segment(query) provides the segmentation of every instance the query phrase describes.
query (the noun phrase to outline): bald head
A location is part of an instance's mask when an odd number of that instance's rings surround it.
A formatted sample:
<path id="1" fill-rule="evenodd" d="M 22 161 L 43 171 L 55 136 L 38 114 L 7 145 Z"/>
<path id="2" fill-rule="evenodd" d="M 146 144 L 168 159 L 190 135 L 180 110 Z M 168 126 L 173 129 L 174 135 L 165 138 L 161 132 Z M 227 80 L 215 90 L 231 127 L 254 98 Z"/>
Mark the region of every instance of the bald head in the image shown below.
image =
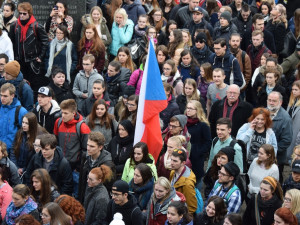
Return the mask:
<path id="1" fill-rule="evenodd" d="M 230 104 L 230 105 L 235 103 L 238 99 L 240 94 L 240 90 L 239 86 L 235 84 L 231 84 L 228 88 L 227 90 L 227 94 L 228 104 Z"/>

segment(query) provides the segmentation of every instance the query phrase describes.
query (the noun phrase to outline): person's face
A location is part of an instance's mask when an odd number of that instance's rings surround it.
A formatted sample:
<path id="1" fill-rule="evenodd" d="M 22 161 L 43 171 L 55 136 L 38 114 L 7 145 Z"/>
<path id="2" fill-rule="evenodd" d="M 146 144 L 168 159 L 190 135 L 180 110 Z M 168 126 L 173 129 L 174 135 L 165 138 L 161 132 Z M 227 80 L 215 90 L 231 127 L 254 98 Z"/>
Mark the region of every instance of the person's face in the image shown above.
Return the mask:
<path id="1" fill-rule="evenodd" d="M 176 208 L 174 207 L 168 207 L 167 214 L 167 218 L 170 224 L 174 225 L 178 224 L 181 219 L 182 219 L 183 215 L 179 215 L 177 212 Z"/>
<path id="2" fill-rule="evenodd" d="M 8 81 L 15 79 L 12 75 L 9 74 L 4 71 L 4 73 L 2 74 L 5 80 Z"/>
<path id="3" fill-rule="evenodd" d="M 103 85 L 99 83 L 94 83 L 93 86 L 93 92 L 94 96 L 98 97 L 101 96 L 102 96 L 103 92 L 104 94 L 105 88 L 101 86 Z"/>
<path id="4" fill-rule="evenodd" d="M 9 92 L 9 90 L 4 91 L 2 92 L 1 90 L 1 103 L 4 105 L 11 105 L 13 101 L 14 97 L 14 94 L 11 95 Z"/>
<path id="5" fill-rule="evenodd" d="M 65 74 L 64 74 L 60 72 L 56 74 L 54 78 L 53 76 L 53 80 L 54 84 L 60 87 L 62 87 L 65 81 Z"/>
<path id="6" fill-rule="evenodd" d="M 38 94 L 38 99 L 37 97 L 38 103 L 40 106 L 40 107 L 44 107 L 46 106 L 51 102 L 52 98 L 52 97 L 47 96 L 43 94 Z"/>
<path id="7" fill-rule="evenodd" d="M 241 5 L 242 4 L 242 0 L 235 0 L 236 5 Z"/>
<path id="8" fill-rule="evenodd" d="M 219 167 L 224 165 L 228 163 L 228 158 L 226 154 L 220 154 L 218 158 L 217 159 L 217 164 Z"/>
<path id="9" fill-rule="evenodd" d="M 270 13 L 270 15 L 271 15 L 273 19 L 277 19 L 281 14 L 276 6 L 274 7 L 273 8 Z"/>
<path id="10" fill-rule="evenodd" d="M 154 188 L 154 192 L 156 199 L 160 200 L 162 199 L 167 195 L 168 191 L 168 190 L 164 188 L 164 187 L 157 183 L 158 184 L 155 184 Z"/>
<path id="11" fill-rule="evenodd" d="M 122 24 L 124 20 L 123 15 L 119 14 L 117 14 L 115 18 L 115 22 L 120 25 L 121 24 Z"/>
<path id="12" fill-rule="evenodd" d="M 115 67 L 114 67 L 110 65 L 108 67 L 108 71 L 107 72 L 109 77 L 112 77 L 116 75 L 116 73 L 117 75 L 119 71 L 116 71 Z"/>
<path id="13" fill-rule="evenodd" d="M 224 140 L 228 137 L 229 137 L 231 131 L 226 124 L 217 124 L 217 128 L 216 129 L 217 135 L 219 139 Z"/>
<path id="14" fill-rule="evenodd" d="M 193 20 L 195 23 L 200 23 L 198 22 L 202 21 L 203 15 L 203 13 L 199 12 L 193 12 L 192 16 Z"/>
<path id="15" fill-rule="evenodd" d="M 205 208 L 208 217 L 214 217 L 215 215 L 215 204 L 212 202 L 211 202 L 207 205 L 206 210 Z"/>
<path id="16" fill-rule="evenodd" d="M 50 224 L 51 218 L 51 217 L 49 213 L 47 208 L 43 208 L 41 215 L 43 225 L 44 224 Z"/>
<path id="17" fill-rule="evenodd" d="M 35 191 L 40 191 L 41 189 L 41 185 L 42 187 L 41 181 L 34 176 L 33 178 L 32 176 L 32 186 L 34 187 Z"/>
<path id="18" fill-rule="evenodd" d="M 226 45 L 223 47 L 221 47 L 221 44 L 214 44 L 214 50 L 217 56 L 224 56 L 226 51 Z"/>
<path id="19" fill-rule="evenodd" d="M 173 32 L 171 32 L 169 37 L 169 41 L 170 43 L 174 42 L 175 38 Z"/>
<path id="20" fill-rule="evenodd" d="M 282 102 L 279 97 L 276 93 L 271 93 L 268 95 L 267 102 L 267 106 L 269 110 L 274 111 L 275 111 L 281 107 Z"/>
<path id="21" fill-rule="evenodd" d="M 269 159 L 270 155 L 267 155 L 264 149 L 263 148 L 259 148 L 258 155 L 258 160 L 261 160 L 259 161 L 264 162 Z"/>
<path id="22" fill-rule="evenodd" d="M 134 159 L 136 162 L 140 162 L 142 160 L 143 156 L 143 152 L 141 148 L 135 148 L 134 151 Z"/>
<path id="23" fill-rule="evenodd" d="M 297 147 L 294 151 L 294 156 L 293 160 L 300 160 L 300 151 Z"/>
<path id="24" fill-rule="evenodd" d="M 106 107 L 102 104 L 101 104 L 97 106 L 96 111 L 96 116 L 99 118 L 103 118 L 101 117 L 105 114 L 106 110 Z"/>
<path id="25" fill-rule="evenodd" d="M 28 198 L 23 198 L 22 196 L 18 194 L 13 192 L 12 195 L 12 202 L 14 203 L 15 207 L 19 208 L 20 207 L 24 205 L 27 199 Z"/>
<path id="26" fill-rule="evenodd" d="M 247 21 L 249 16 L 250 16 L 251 11 L 250 10 L 246 12 L 242 10 L 241 11 L 241 15 L 244 21 Z"/>
<path id="27" fill-rule="evenodd" d="M 158 51 L 157 56 L 157 60 L 159 64 L 162 64 L 164 61 L 165 63 L 166 57 L 163 53 L 162 51 Z"/>
<path id="28" fill-rule="evenodd" d="M 172 154 L 171 156 L 171 166 L 172 170 L 177 170 L 181 168 L 183 165 L 184 167 L 184 162 L 181 162 L 179 157 L 174 157 Z"/>
<path id="29" fill-rule="evenodd" d="M 198 49 L 203 49 L 205 46 L 205 42 L 201 40 L 197 40 L 197 42 L 195 39 L 195 47 Z"/>
<path id="30" fill-rule="evenodd" d="M 41 151 L 40 139 L 35 139 L 35 141 L 33 145 L 34 147 L 35 152 L 37 153 Z"/>
<path id="31" fill-rule="evenodd" d="M 205 74 L 204 68 L 202 67 L 200 67 L 200 73 L 202 77 L 203 77 L 207 76 Z"/>
<path id="32" fill-rule="evenodd" d="M 240 47 L 241 38 L 238 36 L 232 36 L 229 42 L 229 43 L 231 47 L 231 48 L 236 49 Z"/>
<path id="33" fill-rule="evenodd" d="M 191 64 L 191 62 L 192 58 L 190 54 L 188 54 L 182 57 L 182 62 L 185 64 L 183 65 L 187 65 Z"/>
<path id="34" fill-rule="evenodd" d="M 98 144 L 96 142 L 89 139 L 88 138 L 87 145 L 87 153 L 89 156 L 93 156 L 96 155 L 102 150 L 103 146 L 98 146 Z"/>
<path id="35" fill-rule="evenodd" d="M 93 62 L 92 64 L 90 60 L 83 60 L 83 65 L 82 63 L 84 71 L 88 73 L 92 71 L 94 67 L 94 63 Z"/>
<path id="36" fill-rule="evenodd" d="M 124 194 L 121 192 L 116 191 L 112 190 L 111 194 L 113 201 L 114 199 L 115 204 L 119 205 L 123 205 L 125 201 L 127 198 L 127 194 Z"/>
<path id="37" fill-rule="evenodd" d="M 284 220 L 283 221 L 280 217 L 275 214 L 274 215 L 274 225 L 289 225 L 285 223 Z"/>
<path id="38" fill-rule="evenodd" d="M 222 225 L 234 225 L 228 220 L 230 219 L 226 218 L 224 220 L 224 224 Z"/>
<path id="39" fill-rule="evenodd" d="M 267 62 L 266 63 L 266 68 L 267 70 L 276 69 L 276 63 L 273 61 L 269 61 Z"/>
<path id="40" fill-rule="evenodd" d="M 153 28 L 149 28 L 148 35 L 150 38 L 156 38 L 157 37 L 157 33 L 155 29 Z"/>
<path id="41" fill-rule="evenodd" d="M 186 109 L 186 114 L 188 117 L 195 118 L 197 115 L 197 110 L 193 104 L 192 103 L 188 103 Z"/>
<path id="42" fill-rule="evenodd" d="M 237 101 L 239 97 L 240 92 L 239 92 L 238 88 L 234 87 L 229 87 L 227 90 L 227 98 L 229 103 L 231 104 Z"/>
<path id="43" fill-rule="evenodd" d="M 299 98 L 300 96 L 300 88 L 298 86 L 294 85 L 293 87 L 292 85 L 292 93 L 295 98 Z"/>
<path id="44" fill-rule="evenodd" d="M 99 22 L 102 16 L 102 15 L 99 11 L 95 9 L 94 11 L 93 9 L 92 16 L 93 21 L 98 22 Z"/>
<path id="45" fill-rule="evenodd" d="M 64 123 L 65 121 L 65 123 L 70 121 L 74 118 L 75 114 L 75 112 L 73 112 L 67 109 L 67 110 L 65 109 L 63 109 L 61 110 L 62 114 L 62 119 Z"/>
<path id="46" fill-rule="evenodd" d="M 123 138 L 128 136 L 128 133 L 124 127 L 120 124 L 119 125 L 118 129 L 119 133 L 119 135 L 122 139 Z"/>
<path id="47" fill-rule="evenodd" d="M 25 20 L 29 19 L 30 16 L 29 15 L 28 11 L 26 11 L 22 9 L 21 8 L 19 12 L 20 18 L 20 20 Z"/>
<path id="48" fill-rule="evenodd" d="M 199 1 L 201 0 L 190 0 L 189 3 L 189 9 L 192 10 L 196 7 L 199 6 Z"/>
<path id="49" fill-rule="evenodd" d="M 290 209 L 291 209 L 292 205 L 292 198 L 287 192 L 284 197 L 283 207 Z"/>
<path id="50" fill-rule="evenodd" d="M 97 175 L 90 172 L 88 175 L 87 181 L 88 187 L 94 187 L 100 184 L 101 183 L 101 179 L 98 179 Z"/>
<path id="51" fill-rule="evenodd" d="M 184 91 L 185 95 L 189 97 L 193 95 L 194 91 L 194 87 L 193 86 L 189 84 L 185 84 L 184 89 Z"/>
<path id="52" fill-rule="evenodd" d="M 3 9 L 3 14 L 5 18 L 10 17 L 12 14 L 13 16 L 14 11 L 11 10 L 11 7 L 10 7 L 6 5 L 5 5 Z"/>
<path id="53" fill-rule="evenodd" d="M 28 118 L 24 116 L 22 122 L 22 128 L 24 132 L 28 132 L 29 130 L 29 123 Z"/>
<path id="54" fill-rule="evenodd" d="M 266 83 L 271 86 L 275 86 L 276 82 L 275 74 L 273 73 L 267 73 L 266 76 Z"/>
<path id="55" fill-rule="evenodd" d="M 225 76 L 226 75 L 223 75 L 221 71 L 213 71 L 213 81 L 214 81 L 216 85 L 220 85 L 224 82 Z"/>
<path id="56" fill-rule="evenodd" d="M 171 65 L 170 65 L 166 63 L 163 65 L 163 71 L 165 76 L 170 76 L 172 71 L 172 69 Z"/>
<path id="57" fill-rule="evenodd" d="M 61 31 L 58 27 L 56 30 L 56 37 L 58 40 L 62 40 L 64 38 L 64 34 L 63 31 Z"/>
<path id="58" fill-rule="evenodd" d="M 56 5 L 58 8 L 58 12 L 64 13 L 65 12 L 65 8 L 63 4 L 61 3 L 57 3 Z"/>
<path id="59" fill-rule="evenodd" d="M 152 16 L 152 17 L 155 22 L 159 22 L 160 21 L 162 17 L 162 13 L 159 11 L 155 12 Z"/>
<path id="60" fill-rule="evenodd" d="M 260 46 L 264 39 L 263 38 L 260 34 L 259 35 L 253 36 L 252 37 L 252 42 L 254 47 L 256 47 Z"/>
<path id="61" fill-rule="evenodd" d="M 174 122 L 170 122 L 169 125 L 170 132 L 172 135 L 176 135 L 180 134 L 180 133 L 182 129 L 180 125 L 179 121 L 172 121 Z"/>
<path id="62" fill-rule="evenodd" d="M 41 151 L 43 156 L 46 160 L 48 160 L 52 158 L 53 158 L 55 150 L 55 148 L 52 149 L 50 146 L 51 145 L 48 145 L 44 147 L 44 149 L 43 147 Z"/>
<path id="63" fill-rule="evenodd" d="M 298 183 L 300 182 L 300 173 L 294 172 L 292 172 L 292 177 L 295 182 Z"/>
<path id="64" fill-rule="evenodd" d="M 267 6 L 266 5 L 262 5 L 261 10 L 261 11 L 263 15 L 268 15 L 269 14 L 269 10 Z"/>
<path id="65" fill-rule="evenodd" d="M 256 121 L 256 128 L 264 128 L 266 123 L 266 121 L 263 115 L 261 114 L 260 114 L 256 116 L 254 120 Z"/>
<path id="66" fill-rule="evenodd" d="M 220 21 L 219 19 L 221 27 L 225 27 L 229 25 L 229 24 L 228 20 L 224 19 L 226 18 L 220 17 Z"/>
<path id="67" fill-rule="evenodd" d="M 267 199 L 271 198 L 272 194 L 271 187 L 269 184 L 261 183 L 260 186 L 260 194 L 262 198 Z"/>
<path id="68" fill-rule="evenodd" d="M 133 112 L 137 110 L 137 103 L 136 105 L 135 101 L 128 100 L 127 104 L 126 105 L 128 109 L 129 112 Z"/>
<path id="69" fill-rule="evenodd" d="M 135 169 L 134 172 L 134 177 L 133 178 L 134 184 L 139 185 L 141 185 L 143 183 L 143 179 L 141 174 L 139 170 L 137 169 Z"/>
<path id="70" fill-rule="evenodd" d="M 266 58 L 263 56 L 262 56 L 260 61 L 261 65 L 261 66 L 265 66 L 266 64 Z"/>
<path id="71" fill-rule="evenodd" d="M 182 31 L 183 42 L 186 44 L 189 42 L 189 36 L 187 32 Z"/>
<path id="72" fill-rule="evenodd" d="M 177 29 L 177 25 L 175 24 L 171 24 L 169 27 L 168 31 L 169 31 L 170 34 L 173 30 Z"/>
<path id="73" fill-rule="evenodd" d="M 0 73 L 3 73 L 4 71 L 4 67 L 6 64 L 5 59 L 4 58 L 0 58 Z"/>
<path id="74" fill-rule="evenodd" d="M 218 182 L 221 184 L 227 183 L 231 181 L 232 179 L 233 181 L 232 176 L 230 176 L 230 173 L 229 175 L 223 166 L 219 171 L 218 174 Z"/>
<path id="75" fill-rule="evenodd" d="M 128 59 L 128 55 L 124 52 L 119 52 L 118 55 L 118 59 L 121 64 L 125 64 Z"/>
<path id="76" fill-rule="evenodd" d="M 94 33 L 93 29 L 86 29 L 85 33 L 86 37 L 87 40 L 91 40 L 94 36 L 95 33 Z"/>
<path id="77" fill-rule="evenodd" d="M 174 149 L 178 148 L 178 147 L 175 142 L 169 139 L 167 143 L 167 150 L 169 155 L 171 156 L 171 155 L 174 150 Z"/>
<path id="78" fill-rule="evenodd" d="M 258 30 L 263 31 L 264 29 L 264 20 L 262 19 L 258 19 L 257 18 L 256 23 L 253 23 L 254 29 L 254 30 Z"/>
<path id="79" fill-rule="evenodd" d="M 147 18 L 143 17 L 140 17 L 138 21 L 138 27 L 142 29 L 144 29 L 146 27 L 147 23 Z"/>

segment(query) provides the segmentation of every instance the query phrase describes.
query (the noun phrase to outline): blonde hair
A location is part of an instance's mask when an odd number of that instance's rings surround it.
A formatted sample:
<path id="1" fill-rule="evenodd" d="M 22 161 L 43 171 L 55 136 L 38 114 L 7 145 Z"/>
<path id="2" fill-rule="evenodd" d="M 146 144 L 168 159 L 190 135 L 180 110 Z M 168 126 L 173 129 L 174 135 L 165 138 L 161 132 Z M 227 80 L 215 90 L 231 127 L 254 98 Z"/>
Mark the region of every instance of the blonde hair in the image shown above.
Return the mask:
<path id="1" fill-rule="evenodd" d="M 91 20 L 90 20 L 93 25 L 94 23 L 92 16 L 93 11 L 97 10 L 101 15 L 100 18 L 99 23 L 101 23 L 103 17 L 103 13 L 101 8 L 99 6 L 95 6 L 91 9 L 90 14 L 90 16 Z"/>
<path id="2" fill-rule="evenodd" d="M 114 22 L 116 19 L 116 15 L 118 14 L 122 15 L 124 20 L 124 23 L 125 25 L 128 19 L 128 15 L 125 10 L 126 9 L 120 8 L 119 8 L 115 11 L 114 16 Z"/>
<path id="3" fill-rule="evenodd" d="M 210 126 L 209 122 L 203 110 L 202 106 L 200 102 L 195 100 L 191 100 L 187 103 L 189 104 L 189 103 L 193 104 L 197 111 L 196 113 L 197 117 L 198 118 L 200 122 L 204 122 L 205 123 L 209 126 Z"/>
<path id="4" fill-rule="evenodd" d="M 194 88 L 193 93 L 191 97 L 192 98 L 189 98 L 186 96 L 188 100 L 195 100 L 199 101 L 200 99 L 200 97 L 198 93 L 197 84 L 195 80 L 191 78 L 187 78 L 184 83 L 184 87 L 187 85 L 187 84 L 190 85 Z M 186 95 L 185 92 L 185 87 L 184 89 L 183 87 L 183 91 L 184 95 Z"/>
<path id="5" fill-rule="evenodd" d="M 171 141 L 175 143 L 176 144 L 176 148 L 182 148 L 182 146 L 185 142 L 186 144 L 186 138 L 182 135 L 175 135 L 177 136 L 173 136 L 168 139 L 168 141 Z"/>
<path id="6" fill-rule="evenodd" d="M 296 156 L 295 150 L 296 151 L 297 149 L 300 153 L 300 145 L 298 145 L 294 147 L 292 157 L 292 162 L 295 160 Z"/>
<path id="7" fill-rule="evenodd" d="M 300 212 L 300 190 L 296 189 L 291 189 L 286 192 L 286 194 L 287 194 L 291 196 L 292 202 L 291 206 L 290 211 L 295 215 Z"/>
<path id="8" fill-rule="evenodd" d="M 169 180 L 165 177 L 159 177 L 154 184 L 154 187 L 157 183 L 158 184 L 167 190 L 168 192 L 164 198 L 162 199 L 164 200 L 169 196 L 172 189 L 172 186 Z M 156 199 L 155 193 L 154 195 L 153 193 L 153 198 Z"/>
<path id="9" fill-rule="evenodd" d="M 181 31 L 187 34 L 188 34 L 189 39 L 190 40 L 186 43 L 188 47 L 191 47 L 192 46 L 192 42 L 191 35 L 189 31 L 190 30 L 184 29 L 181 30 Z"/>
<path id="10" fill-rule="evenodd" d="M 277 4 L 277 5 L 273 7 L 276 7 L 278 11 L 279 11 L 281 15 L 279 16 L 279 20 L 285 24 L 285 28 L 289 27 L 288 26 L 287 17 L 286 11 L 286 7 L 285 6 L 281 4 Z M 274 23 L 274 20 L 273 21 Z"/>
<path id="11" fill-rule="evenodd" d="M 292 104 L 294 104 L 296 99 L 294 95 L 293 96 L 293 92 L 291 92 L 291 96 L 290 97 L 288 106 L 290 107 L 294 105 Z M 292 87 L 295 86 L 300 89 L 300 80 L 295 81 L 292 86 Z M 300 100 L 298 101 L 297 102 L 295 106 L 297 107 L 300 106 Z"/>

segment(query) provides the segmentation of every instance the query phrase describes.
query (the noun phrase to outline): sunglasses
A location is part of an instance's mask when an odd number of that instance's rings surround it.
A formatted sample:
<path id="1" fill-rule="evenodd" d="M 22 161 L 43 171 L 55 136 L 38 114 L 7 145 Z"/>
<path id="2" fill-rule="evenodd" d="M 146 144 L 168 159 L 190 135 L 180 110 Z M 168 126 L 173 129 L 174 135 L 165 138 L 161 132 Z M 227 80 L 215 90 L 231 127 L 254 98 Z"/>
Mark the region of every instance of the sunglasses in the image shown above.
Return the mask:
<path id="1" fill-rule="evenodd" d="M 29 13 L 24 13 L 20 12 L 19 15 L 24 15 L 24 16 L 28 14 Z"/>
<path id="2" fill-rule="evenodd" d="M 201 40 L 199 40 L 194 42 L 196 43 L 200 42 L 201 44 L 205 42 Z"/>

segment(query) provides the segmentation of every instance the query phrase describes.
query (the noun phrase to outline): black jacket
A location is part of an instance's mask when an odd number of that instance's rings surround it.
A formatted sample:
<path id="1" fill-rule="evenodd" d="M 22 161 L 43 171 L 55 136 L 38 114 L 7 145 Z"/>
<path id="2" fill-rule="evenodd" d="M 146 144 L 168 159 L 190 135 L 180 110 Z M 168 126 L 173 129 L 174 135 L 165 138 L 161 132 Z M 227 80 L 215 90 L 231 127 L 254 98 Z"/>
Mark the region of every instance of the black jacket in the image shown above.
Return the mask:
<path id="1" fill-rule="evenodd" d="M 238 33 L 240 34 L 242 38 L 244 37 L 244 33 L 247 31 L 251 31 L 252 23 L 252 16 L 250 15 L 247 20 L 248 21 L 244 21 L 241 15 L 241 13 L 239 13 L 237 17 L 232 19 L 232 23 L 236 25 Z"/>
<path id="2" fill-rule="evenodd" d="M 258 93 L 258 98 L 257 106 L 260 107 L 267 107 L 267 99 L 268 95 L 266 91 L 266 84 L 262 86 L 262 87 Z M 285 88 L 280 85 L 281 84 L 276 84 L 272 91 L 275 91 L 280 92 L 283 97 L 282 107 L 285 109 L 287 108 L 288 102 L 288 98 L 286 94 Z"/>
<path id="3" fill-rule="evenodd" d="M 185 110 L 186 110 L 187 100 L 186 96 L 182 94 L 178 96 L 177 95 L 176 102 L 178 104 L 180 112 L 180 114 L 184 114 Z M 200 102 L 203 109 L 206 114 L 206 105 L 205 101 L 201 96 L 200 98 Z"/>
<path id="4" fill-rule="evenodd" d="M 274 38 L 276 51 L 274 53 L 271 49 L 272 53 L 280 54 L 279 53 L 283 50 L 284 46 L 284 40 L 287 33 L 287 30 L 284 23 L 283 22 L 279 23 L 273 23 L 271 18 L 267 24 L 265 28 L 267 30 L 271 33 L 272 33 Z"/>
<path id="5" fill-rule="evenodd" d="M 201 22 L 197 24 L 192 20 L 191 21 L 187 21 L 184 26 L 184 28 L 188 29 L 191 35 L 192 39 L 195 39 L 193 38 L 196 30 L 199 29 L 207 29 L 209 32 L 211 36 L 213 36 L 213 32 L 214 32 L 213 28 L 210 23 L 209 23 L 203 18 Z"/>
<path id="6" fill-rule="evenodd" d="M 199 64 L 199 65 L 203 65 L 201 64 L 208 62 L 210 57 L 213 53 L 209 48 L 207 45 L 201 50 L 196 48 L 196 46 L 194 46 L 191 48 L 191 52 L 194 57 L 195 57 Z"/>
<path id="7" fill-rule="evenodd" d="M 18 23 L 18 21 L 15 22 L 15 23 L 11 25 L 9 35 L 11 39 L 13 44 L 14 56 L 15 60 L 29 62 L 35 60 L 37 56 L 38 57 L 42 60 L 44 57 L 46 53 L 49 42 L 48 41 L 48 36 L 42 25 L 37 22 L 32 23 L 29 27 L 26 34 L 26 39 L 22 45 L 20 41 L 21 35 L 21 27 Z M 24 49 L 24 59 L 23 56 L 23 47 Z"/>
<path id="8" fill-rule="evenodd" d="M 180 29 L 184 27 L 184 25 L 192 20 L 192 11 L 189 10 L 189 5 L 185 6 L 178 10 L 175 20 L 177 23 L 178 28 L 180 28 Z"/>
<path id="9" fill-rule="evenodd" d="M 235 25 L 234 25 L 231 21 L 229 25 L 225 27 L 221 27 L 221 26 L 215 28 L 214 31 L 214 36 L 213 34 L 214 40 L 215 40 L 219 38 L 225 38 L 228 44 L 231 35 L 232 33 L 236 33 L 237 31 L 237 29 Z"/>
<path id="10" fill-rule="evenodd" d="M 184 7 L 189 5 L 187 3 L 183 3 L 181 2 L 173 8 L 169 18 L 169 20 L 175 20 L 176 18 L 176 16 L 179 10 Z"/>
<path id="11" fill-rule="evenodd" d="M 198 214 L 197 214 L 194 219 L 193 224 L 210 225 L 223 225 L 224 220 L 223 219 L 219 221 L 214 223 L 212 219 L 212 218 L 207 216 L 206 212 L 202 212 Z"/>
<path id="12" fill-rule="evenodd" d="M 81 107 L 81 109 L 79 109 L 79 111 L 83 117 L 86 117 L 91 113 L 92 109 L 92 108 L 94 104 L 98 99 L 95 98 L 94 95 L 91 95 L 89 98 L 85 99 Z M 105 93 L 104 91 L 103 96 L 103 101 L 104 99 L 106 103 L 108 106 L 108 107 L 110 106 L 110 102 L 111 102 L 109 97 L 106 91 Z"/>
<path id="13" fill-rule="evenodd" d="M 176 115 L 180 114 L 180 110 L 178 104 L 177 104 L 174 96 L 173 95 L 171 99 L 168 103 L 168 106 L 164 110 L 160 112 L 160 118 L 163 122 L 163 129 L 161 130 L 165 130 L 167 127 L 171 118 L 172 117 Z"/>
<path id="14" fill-rule="evenodd" d="M 74 99 L 74 94 L 73 96 L 72 90 L 67 80 L 65 82 L 62 87 L 59 87 L 54 84 L 53 80 L 51 80 L 48 86 L 51 87 L 55 94 L 55 97 L 58 104 L 59 104 L 64 100 L 70 99 Z"/>
<path id="15" fill-rule="evenodd" d="M 300 182 L 298 182 L 298 183 L 294 181 L 291 174 L 289 176 L 284 182 L 282 186 L 283 192 L 285 195 L 286 191 L 287 191 L 291 189 L 296 189 L 300 190 Z"/>
<path id="16" fill-rule="evenodd" d="M 73 179 L 72 170 L 68 161 L 63 157 L 63 153 L 60 147 L 58 146 L 57 146 L 55 151 L 54 156 L 52 163 L 49 168 L 49 174 L 52 180 L 57 186 L 58 190 L 61 194 L 65 194 L 72 195 L 73 191 Z M 29 166 L 28 164 L 27 170 L 25 174 L 25 178 L 27 185 L 31 185 L 30 177 L 32 173 L 35 169 L 42 168 L 43 168 L 44 157 L 43 157 L 41 151 L 34 156 L 34 157 Z"/>

